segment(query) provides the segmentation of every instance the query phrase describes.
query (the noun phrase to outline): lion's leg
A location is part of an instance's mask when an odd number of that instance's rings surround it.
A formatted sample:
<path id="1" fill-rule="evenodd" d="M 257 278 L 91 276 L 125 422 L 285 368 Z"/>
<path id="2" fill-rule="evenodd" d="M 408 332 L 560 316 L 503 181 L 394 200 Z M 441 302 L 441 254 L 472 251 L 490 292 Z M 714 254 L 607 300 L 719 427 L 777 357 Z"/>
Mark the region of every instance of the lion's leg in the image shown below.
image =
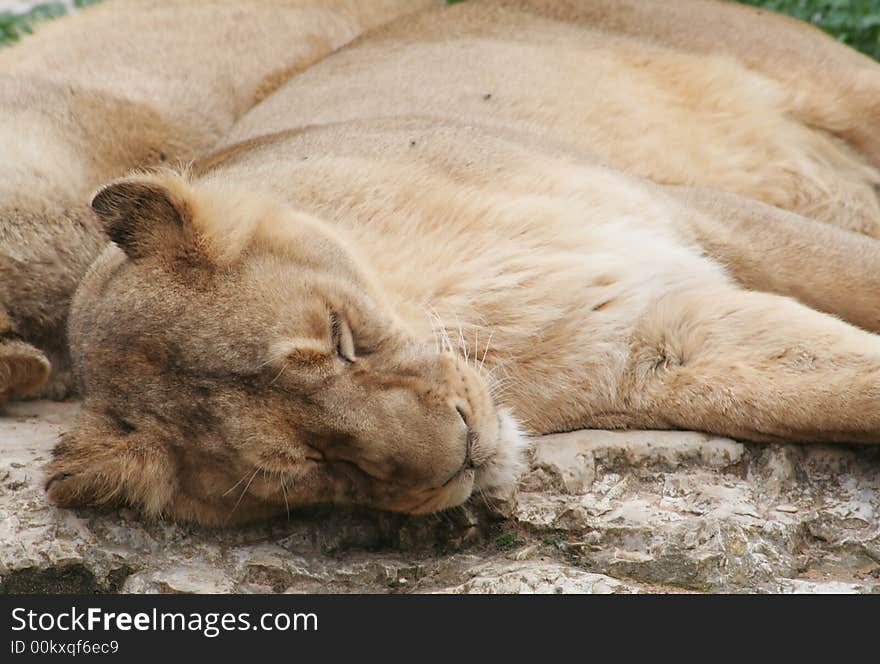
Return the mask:
<path id="1" fill-rule="evenodd" d="M 877 240 L 819 222 L 755 201 L 715 190 L 680 187 L 665 187 L 685 204 L 687 228 L 707 254 L 726 266 L 736 281 L 746 288 L 790 296 L 814 308 L 840 317 L 869 331 L 880 332 L 880 244 Z"/>
<path id="2" fill-rule="evenodd" d="M 68 398 L 74 387 L 67 350 L 66 327 L 67 312 L 76 287 L 92 260 L 107 242 L 86 206 L 57 207 L 47 201 L 40 205 L 34 204 L 30 208 L 39 210 L 39 214 L 22 214 L 19 209 L 0 209 L 0 394 L 3 398 L 26 395 L 57 399 Z"/>
<path id="3" fill-rule="evenodd" d="M 640 321 L 632 340 L 625 408 L 639 425 L 702 430 L 738 438 L 762 441 L 780 440 L 862 442 L 880 443 L 880 338 L 784 297 L 729 288 L 671 293 L 657 301 Z"/>

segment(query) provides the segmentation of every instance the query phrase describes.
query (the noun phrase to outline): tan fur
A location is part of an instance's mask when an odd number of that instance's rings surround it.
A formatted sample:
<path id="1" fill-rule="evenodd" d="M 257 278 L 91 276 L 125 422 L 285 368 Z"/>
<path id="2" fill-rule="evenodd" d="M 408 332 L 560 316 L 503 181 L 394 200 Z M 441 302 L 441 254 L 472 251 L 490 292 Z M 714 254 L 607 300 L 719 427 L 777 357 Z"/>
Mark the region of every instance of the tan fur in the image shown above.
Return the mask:
<path id="1" fill-rule="evenodd" d="M 694 21 L 718 43 L 731 45 L 755 40 L 748 27 L 773 31 L 781 45 L 794 35 L 822 52 L 829 50 L 839 55 L 827 60 L 848 73 L 830 79 L 827 66 L 805 69 L 797 53 L 761 42 L 761 59 L 779 64 L 759 69 L 738 49 L 664 37 L 664 11 L 649 11 L 654 2 L 605 9 L 618 20 L 597 23 L 595 2 L 519 1 L 463 3 L 447 10 L 420 13 L 386 27 L 335 57 L 331 63 L 309 69 L 249 115 L 227 138 L 227 144 L 290 128 L 289 117 L 301 124 L 320 124 L 388 115 L 423 115 L 521 130 L 526 127 L 546 141 L 597 155 L 615 166 L 662 183 L 724 189 L 875 237 L 880 237 L 880 206 L 877 195 L 880 170 L 845 137 L 875 132 L 880 94 L 880 74 L 876 65 L 810 29 L 811 41 L 785 21 L 766 24 L 749 9 L 713 2 L 691 2 Z M 825 116 L 804 110 L 803 94 L 821 85 L 832 89 L 810 98 L 811 105 L 824 100 Z M 739 18 L 732 30 L 720 18 L 731 12 Z M 788 65 L 801 76 L 777 76 Z M 375 92 L 396 90 L 393 110 L 387 95 Z M 419 81 L 401 87 L 399 81 Z M 651 28 L 660 22 L 659 35 Z"/>
<path id="2" fill-rule="evenodd" d="M 92 204 L 115 243 L 94 263 L 76 295 L 70 318 L 72 353 L 86 391 L 83 412 L 48 466 L 48 496 L 61 506 L 126 501 L 152 514 L 211 523 L 243 521 L 322 501 L 417 512 L 458 504 L 475 490 L 509 489 L 515 481 L 523 441 L 515 422 L 535 435 L 584 427 L 692 428 L 750 440 L 880 442 L 880 342 L 876 309 L 877 241 L 743 197 L 741 193 L 821 214 L 824 220 L 873 233 L 875 200 L 866 195 L 875 169 L 844 136 L 798 121 L 784 78 L 734 59 L 737 48 L 702 48 L 697 58 L 661 30 L 650 40 L 587 29 L 580 10 L 596 3 L 558 3 L 560 20 L 536 17 L 533 10 L 551 3 L 472 2 L 408 19 L 366 38 L 296 77 L 244 117 L 230 133 L 228 147 L 185 172 L 144 173 L 112 182 L 98 191 Z M 693 2 L 707 13 L 735 11 L 726 6 Z M 846 51 L 813 34 L 817 49 Z M 740 9 L 742 30 L 748 30 L 750 10 Z M 734 194 L 689 185 L 724 185 Z"/>
<path id="3" fill-rule="evenodd" d="M 880 121 L 880 74 L 874 61 L 852 49 L 842 48 L 837 41 L 812 25 L 765 9 L 745 6 L 733 1 L 692 0 L 521 0 L 505 4 L 548 17 L 576 23 L 603 32 L 634 37 L 639 41 L 698 55 L 725 56 L 733 58 L 745 67 L 783 85 L 789 97 L 790 111 L 801 123 L 839 135 L 865 154 L 876 165 L 880 165 L 880 141 L 876 129 Z"/>
<path id="4" fill-rule="evenodd" d="M 8 333 L 46 350 L 55 366 L 52 383 L 43 389 L 42 396 L 64 397 L 74 385 L 67 369 L 64 326 L 69 300 L 81 275 L 106 242 L 86 200 L 99 183 L 139 166 L 186 162 L 210 149 L 238 117 L 291 74 L 310 65 L 367 29 L 407 12 L 438 3 L 427 0 L 386 0 L 366 2 L 355 0 L 259 0 L 243 4 L 237 0 L 184 1 L 109 0 L 70 17 L 43 25 L 36 35 L 0 52 L 0 206 L 0 305 L 9 317 Z M 0 395 L 34 386 L 8 382 L 19 373 L 0 367 Z"/>

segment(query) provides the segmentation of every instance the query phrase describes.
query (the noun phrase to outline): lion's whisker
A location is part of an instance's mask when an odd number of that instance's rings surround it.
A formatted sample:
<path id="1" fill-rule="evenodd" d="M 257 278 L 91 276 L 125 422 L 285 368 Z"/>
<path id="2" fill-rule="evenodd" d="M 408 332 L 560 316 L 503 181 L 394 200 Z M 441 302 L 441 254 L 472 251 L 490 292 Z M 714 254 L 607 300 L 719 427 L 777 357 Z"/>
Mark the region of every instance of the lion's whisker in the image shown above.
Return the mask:
<path id="1" fill-rule="evenodd" d="M 286 482 L 282 474 L 279 478 L 281 488 L 283 496 L 286 509 L 287 519 L 290 520 L 290 508 L 286 488 Z"/>
<path id="2" fill-rule="evenodd" d="M 440 346 L 439 337 L 436 324 L 434 319 L 435 317 L 426 305 L 424 308 L 426 313 L 428 316 L 429 324 L 430 324 L 435 347 L 435 352 L 439 354 L 440 352 Z"/>
<path id="3" fill-rule="evenodd" d="M 466 364 L 469 359 L 469 354 L 463 331 L 462 325 L 458 317 L 456 317 L 457 325 L 459 333 L 459 351 L 463 356 Z"/>
<path id="4" fill-rule="evenodd" d="M 454 353 L 454 348 L 445 323 L 436 310 L 432 307 L 430 308 L 437 319 L 439 326 L 441 338 L 443 345 L 442 352 Z"/>
<path id="5" fill-rule="evenodd" d="M 277 380 L 281 378 L 287 367 L 285 364 L 280 370 L 276 376 L 270 381 L 269 386 L 274 385 L 274 384 Z"/>
<path id="6" fill-rule="evenodd" d="M 478 368 L 477 367 L 477 352 L 480 347 L 480 328 L 475 325 L 474 328 L 474 369 Z"/>
<path id="7" fill-rule="evenodd" d="M 222 494 L 222 496 L 226 496 L 230 493 L 246 479 L 248 475 L 249 474 L 245 473 L 240 480 L 239 480 L 226 491 Z"/>
<path id="8" fill-rule="evenodd" d="M 266 366 L 280 359 L 286 355 L 288 351 L 286 349 L 282 349 L 270 354 L 268 358 L 263 362 L 257 365 L 257 369 L 261 369 Z"/>
<path id="9" fill-rule="evenodd" d="M 484 365 L 486 359 L 489 353 L 491 341 L 495 331 L 489 333 L 489 337 L 486 344 L 486 348 L 481 361 L 478 368 L 479 371 L 482 372 Z"/>
<path id="10" fill-rule="evenodd" d="M 258 467 L 251 476 L 246 485 L 242 491 L 236 503 L 231 512 L 234 513 L 240 504 L 248 490 L 251 484 L 260 470 Z"/>

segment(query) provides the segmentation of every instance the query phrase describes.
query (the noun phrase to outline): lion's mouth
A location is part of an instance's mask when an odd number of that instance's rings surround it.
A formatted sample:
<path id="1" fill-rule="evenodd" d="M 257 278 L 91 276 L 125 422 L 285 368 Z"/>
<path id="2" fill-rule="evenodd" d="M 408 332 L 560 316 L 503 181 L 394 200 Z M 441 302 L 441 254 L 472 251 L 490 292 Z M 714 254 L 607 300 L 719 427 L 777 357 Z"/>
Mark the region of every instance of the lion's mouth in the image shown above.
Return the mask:
<path id="1" fill-rule="evenodd" d="M 487 497 L 500 491 L 512 491 L 521 472 L 522 460 L 522 451 L 526 444 L 526 439 L 520 432 L 514 419 L 504 410 L 500 419 L 499 433 L 493 446 L 479 445 L 478 440 L 474 435 L 473 445 L 469 444 L 461 465 L 449 479 L 441 486 L 430 490 L 431 496 L 409 511 L 416 514 L 443 510 L 463 504 L 477 492 Z"/>
<path id="2" fill-rule="evenodd" d="M 477 447 L 478 435 L 473 429 L 469 427 L 467 433 L 467 437 L 465 453 L 462 463 L 456 471 L 438 488 L 442 489 L 448 486 L 460 478 L 469 474 L 471 475 L 470 479 L 473 480 L 480 465 L 476 460 L 478 453 Z"/>
<path id="3" fill-rule="evenodd" d="M 441 485 L 438 489 L 443 489 L 449 486 L 458 480 L 465 477 L 469 474 L 473 477 L 476 473 L 476 467 L 470 467 L 466 465 L 462 465 L 452 476 Z"/>
<path id="4" fill-rule="evenodd" d="M 447 509 L 464 503 L 476 492 L 484 496 L 502 495 L 513 491 L 524 466 L 524 453 L 528 445 L 528 439 L 520 429 L 518 423 L 508 410 L 501 408 L 498 412 L 498 430 L 494 445 L 486 445 L 475 435 L 470 439 L 462 464 L 442 486 L 429 490 L 432 496 L 409 511 L 413 513 L 422 513 Z"/>
<path id="5" fill-rule="evenodd" d="M 425 514 L 440 511 L 460 505 L 467 501 L 473 493 L 475 471 L 470 469 L 462 469 L 453 476 L 441 487 L 429 490 L 427 496 L 422 498 L 403 511 L 413 514 Z"/>

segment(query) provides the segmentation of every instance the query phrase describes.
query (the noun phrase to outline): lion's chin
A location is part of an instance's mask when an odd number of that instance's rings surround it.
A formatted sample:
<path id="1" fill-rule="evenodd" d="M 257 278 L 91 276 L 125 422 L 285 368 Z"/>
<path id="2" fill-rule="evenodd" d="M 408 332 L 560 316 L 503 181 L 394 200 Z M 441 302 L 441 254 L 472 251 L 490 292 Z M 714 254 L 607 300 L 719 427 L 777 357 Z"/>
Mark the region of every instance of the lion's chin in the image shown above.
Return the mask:
<path id="1" fill-rule="evenodd" d="M 466 502 L 472 494 L 474 489 L 474 479 L 475 473 L 471 471 L 462 471 L 444 487 L 442 491 L 436 493 L 433 498 L 420 504 L 416 507 L 408 510 L 411 514 L 427 514 L 441 511 L 458 506 Z"/>
<path id="2" fill-rule="evenodd" d="M 499 428 L 498 441 L 490 457 L 481 464 L 477 471 L 474 483 L 474 489 L 485 495 L 511 495 L 525 467 L 525 454 L 530 445 L 530 441 L 511 412 L 503 407 L 499 411 Z"/>

